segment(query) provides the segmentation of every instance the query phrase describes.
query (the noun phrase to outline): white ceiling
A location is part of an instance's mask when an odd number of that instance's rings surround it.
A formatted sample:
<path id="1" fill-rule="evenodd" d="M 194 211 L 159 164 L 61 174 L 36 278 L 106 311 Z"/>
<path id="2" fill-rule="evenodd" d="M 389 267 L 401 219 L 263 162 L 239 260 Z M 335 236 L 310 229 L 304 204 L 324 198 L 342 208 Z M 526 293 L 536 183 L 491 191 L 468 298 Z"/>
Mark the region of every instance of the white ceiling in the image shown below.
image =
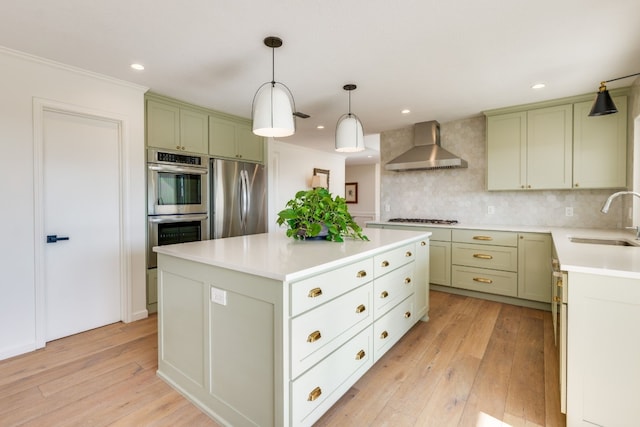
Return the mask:
<path id="1" fill-rule="evenodd" d="M 366 134 L 374 134 L 428 120 L 446 122 L 479 114 L 484 110 L 592 92 L 596 92 L 600 81 L 640 72 L 640 0 L 398 0 L 232 0 L 99 0 L 7 0 L 0 2 L 0 45 L 150 87 L 152 91 L 210 108 L 250 118 L 252 97 L 261 84 L 271 79 L 271 50 L 262 43 L 267 35 L 281 36 L 285 44 L 275 51 L 275 78 L 289 87 L 294 94 L 297 110 L 310 114 L 312 118 L 297 121 L 297 134 L 282 140 L 328 151 L 333 151 L 335 123 L 348 109 L 348 95 L 342 88 L 347 82 L 359 85 L 352 95 L 352 111 L 362 119 Z M 128 68 L 132 62 L 142 63 L 147 69 L 139 73 Z M 613 88 L 632 84 L 632 78 L 609 84 Z M 546 89 L 534 91 L 529 86 L 540 81 L 546 83 Z M 399 112 L 406 108 L 412 111 L 405 116 Z"/>

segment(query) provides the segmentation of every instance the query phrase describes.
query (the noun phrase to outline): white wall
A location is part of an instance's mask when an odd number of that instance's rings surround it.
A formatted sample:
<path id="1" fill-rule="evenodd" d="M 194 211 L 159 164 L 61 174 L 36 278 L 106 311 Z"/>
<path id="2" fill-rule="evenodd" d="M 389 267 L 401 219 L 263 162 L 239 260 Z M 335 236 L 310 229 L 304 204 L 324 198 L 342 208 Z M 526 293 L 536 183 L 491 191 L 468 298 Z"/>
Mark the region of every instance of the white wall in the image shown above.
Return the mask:
<path id="1" fill-rule="evenodd" d="M 379 164 L 369 164 L 365 165 L 346 165 L 345 178 L 345 183 L 357 183 L 358 194 L 357 195 L 357 203 L 349 203 L 349 211 L 356 221 L 361 227 L 365 226 L 367 221 L 374 221 L 379 215 L 378 209 L 379 179 Z"/>
<path id="2" fill-rule="evenodd" d="M 278 212 L 285 208 L 286 202 L 293 198 L 298 191 L 310 189 L 314 168 L 330 170 L 329 185 L 329 191 L 335 195 L 344 196 L 345 172 L 345 158 L 341 155 L 323 152 L 276 140 L 269 139 L 267 143 L 268 150 L 268 231 L 274 231 L 279 230 L 276 221 Z"/>
<path id="3" fill-rule="evenodd" d="M 130 313 L 124 314 L 129 321 L 146 316 L 145 265 L 145 207 L 144 106 L 143 97 L 145 88 L 86 72 L 0 47 L 0 67 L 2 74 L 0 81 L 0 129 L 1 152 L 0 157 L 2 207 L 0 211 L 3 234 L 0 249 L 0 269 L 2 276 L 0 283 L 0 359 L 33 350 L 36 344 L 35 303 L 35 276 L 34 257 L 35 252 L 33 100 L 39 98 L 118 115 L 125 118 L 129 152 L 126 154 L 130 168 L 126 206 L 130 209 L 125 214 L 124 222 L 131 239 L 125 242 L 132 286 L 131 295 L 124 296 L 130 299 Z"/>

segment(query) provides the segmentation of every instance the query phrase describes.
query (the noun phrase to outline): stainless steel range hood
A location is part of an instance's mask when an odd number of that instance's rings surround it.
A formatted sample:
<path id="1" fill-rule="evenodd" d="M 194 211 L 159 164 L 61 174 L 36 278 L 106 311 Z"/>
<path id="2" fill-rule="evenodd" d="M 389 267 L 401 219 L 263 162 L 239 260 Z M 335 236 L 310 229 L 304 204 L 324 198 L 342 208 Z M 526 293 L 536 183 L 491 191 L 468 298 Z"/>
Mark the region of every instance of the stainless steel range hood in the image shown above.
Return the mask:
<path id="1" fill-rule="evenodd" d="M 393 171 L 418 170 L 422 170 L 448 168 L 467 168 L 468 165 L 466 161 L 442 148 L 440 144 L 440 124 L 436 121 L 428 121 L 414 124 L 414 147 L 408 151 L 392 160 L 385 165 L 385 169 Z"/>

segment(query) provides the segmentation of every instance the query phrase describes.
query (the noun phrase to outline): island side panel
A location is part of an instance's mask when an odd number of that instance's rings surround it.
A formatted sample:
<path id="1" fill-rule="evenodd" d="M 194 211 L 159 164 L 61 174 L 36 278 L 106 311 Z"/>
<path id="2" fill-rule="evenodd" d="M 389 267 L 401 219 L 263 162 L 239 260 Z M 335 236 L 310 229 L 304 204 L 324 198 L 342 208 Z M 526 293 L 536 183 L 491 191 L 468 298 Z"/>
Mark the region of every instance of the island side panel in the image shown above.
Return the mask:
<path id="1" fill-rule="evenodd" d="M 282 321 L 284 290 L 282 282 L 160 254 L 158 259 L 159 325 L 159 348 L 158 375 L 213 418 L 226 425 L 241 426 L 270 426 L 281 425 L 285 422 L 283 412 L 288 395 L 284 387 Z"/>

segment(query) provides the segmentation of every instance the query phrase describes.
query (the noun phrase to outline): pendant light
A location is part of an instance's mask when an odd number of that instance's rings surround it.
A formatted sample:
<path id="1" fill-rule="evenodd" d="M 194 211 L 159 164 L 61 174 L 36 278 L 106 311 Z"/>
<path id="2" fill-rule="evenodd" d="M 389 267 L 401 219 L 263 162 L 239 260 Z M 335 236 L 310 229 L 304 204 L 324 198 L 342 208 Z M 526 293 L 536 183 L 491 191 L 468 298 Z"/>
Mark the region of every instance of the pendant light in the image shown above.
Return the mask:
<path id="1" fill-rule="evenodd" d="M 349 93 L 349 113 L 341 116 L 337 122 L 336 133 L 335 150 L 339 152 L 358 152 L 364 150 L 364 134 L 361 122 L 357 116 L 351 112 L 351 92 L 358 87 L 354 84 L 348 84 L 342 87 Z"/>
<path id="2" fill-rule="evenodd" d="M 275 48 L 282 46 L 282 39 L 272 36 L 264 38 L 264 44 L 272 49 L 272 80 L 263 84 L 258 90 L 254 96 L 252 108 L 253 133 L 260 136 L 267 137 L 285 137 L 295 134 L 295 122 L 294 117 L 295 105 L 293 97 L 290 91 L 284 84 L 275 81 Z"/>
<path id="3" fill-rule="evenodd" d="M 601 82 L 597 95 L 591 110 L 588 116 L 598 116 L 611 114 L 619 112 L 618 111 L 606 87 L 606 83 L 631 77 L 635 76 L 640 75 L 640 73 L 636 73 L 630 75 L 609 80 Z"/>

